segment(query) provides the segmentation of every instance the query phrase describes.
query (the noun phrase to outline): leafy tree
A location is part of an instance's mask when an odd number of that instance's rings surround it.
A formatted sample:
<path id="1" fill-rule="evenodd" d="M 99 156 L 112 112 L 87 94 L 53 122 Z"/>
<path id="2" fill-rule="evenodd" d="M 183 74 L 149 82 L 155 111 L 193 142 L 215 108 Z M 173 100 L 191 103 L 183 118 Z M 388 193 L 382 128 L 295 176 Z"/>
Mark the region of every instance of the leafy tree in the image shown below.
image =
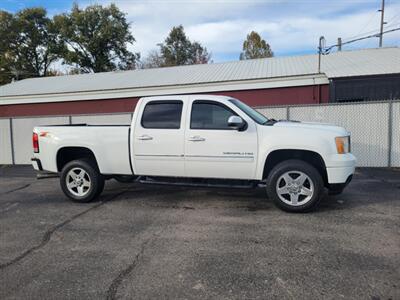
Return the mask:
<path id="1" fill-rule="evenodd" d="M 208 53 L 206 48 L 202 46 L 201 45 L 201 44 L 197 42 L 193 42 L 191 45 L 191 49 L 190 50 L 191 54 L 190 63 L 193 64 L 207 64 L 210 60 L 211 56 L 212 55 Z"/>
<path id="2" fill-rule="evenodd" d="M 165 62 L 164 63 L 164 59 L 158 49 L 154 49 L 150 51 L 149 52 L 147 56 L 142 63 L 142 65 L 141 67 L 146 69 L 149 68 L 155 68 L 164 66 Z"/>
<path id="3" fill-rule="evenodd" d="M 210 59 L 211 55 L 207 51 L 206 47 L 204 47 L 198 42 L 191 42 L 187 37 L 185 33 L 182 25 L 177 27 L 173 27 L 168 36 L 163 43 L 159 44 L 162 60 L 162 64 L 159 66 L 171 66 L 182 65 L 199 64 L 203 64 L 207 63 Z"/>
<path id="4" fill-rule="evenodd" d="M 31 76 L 46 76 L 50 65 L 57 60 L 65 49 L 65 47 L 57 39 L 57 32 L 52 20 L 45 16 L 48 14 L 44 8 L 28 8 L 17 13 L 16 18 L 16 26 L 19 33 L 18 36 L 16 49 L 15 53 L 17 61 L 16 62 L 18 68 Z"/>
<path id="5" fill-rule="evenodd" d="M 55 23 L 58 28 L 60 38 L 67 45 L 68 50 L 63 57 L 65 62 L 69 64 L 73 64 L 80 68 L 82 72 L 99 72 L 110 71 L 118 69 L 131 69 L 135 68 L 136 62 L 139 58 L 139 54 L 128 51 L 128 44 L 132 44 L 135 40 L 129 30 L 130 25 L 127 21 L 124 13 L 122 12 L 113 4 L 107 7 L 96 5 L 89 6 L 84 9 L 80 9 L 75 3 L 70 13 L 55 16 Z"/>
<path id="6" fill-rule="evenodd" d="M 11 68 L 11 63 L 13 60 L 14 56 L 11 51 L 14 45 L 16 38 L 15 30 L 14 26 L 15 24 L 13 15 L 5 11 L 0 11 L 0 35 L 1 39 L 0 46 L 0 85 L 2 85 L 11 82 L 13 76 Z"/>
<path id="7" fill-rule="evenodd" d="M 248 34 L 246 39 L 243 43 L 243 51 L 240 55 L 240 60 L 271 57 L 273 56 L 273 53 L 269 44 L 263 39 L 260 36 L 257 32 L 253 31 L 249 34 Z"/>
<path id="8" fill-rule="evenodd" d="M 58 43 L 56 31 L 52 20 L 46 17 L 47 13 L 44 8 L 28 8 L 21 11 L 14 15 L 4 12 L 0 12 L 0 34 L 2 38 L 2 42 L 0 48 L 0 64 L 5 76 L 2 76 L 1 82 L 5 83 L 10 81 L 13 76 L 19 79 L 23 78 L 44 76 L 48 75 L 49 66 L 58 59 L 60 54 L 64 49 L 63 45 Z"/>

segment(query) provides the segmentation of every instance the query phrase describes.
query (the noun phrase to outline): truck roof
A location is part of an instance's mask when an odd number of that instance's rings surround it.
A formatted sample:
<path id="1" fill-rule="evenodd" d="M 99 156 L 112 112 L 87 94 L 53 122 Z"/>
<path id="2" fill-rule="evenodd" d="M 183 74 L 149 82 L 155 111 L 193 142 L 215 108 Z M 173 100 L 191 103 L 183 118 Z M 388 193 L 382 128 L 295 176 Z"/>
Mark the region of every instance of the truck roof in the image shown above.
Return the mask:
<path id="1" fill-rule="evenodd" d="M 183 96 L 195 97 L 197 99 L 202 100 L 200 99 L 207 100 L 226 100 L 234 98 L 232 97 L 222 95 L 204 94 L 184 94 L 182 95 L 173 95 L 159 96 L 143 97 L 139 99 L 142 100 L 160 100 L 158 101 L 167 100 L 178 100 L 176 99 L 180 97 Z"/>

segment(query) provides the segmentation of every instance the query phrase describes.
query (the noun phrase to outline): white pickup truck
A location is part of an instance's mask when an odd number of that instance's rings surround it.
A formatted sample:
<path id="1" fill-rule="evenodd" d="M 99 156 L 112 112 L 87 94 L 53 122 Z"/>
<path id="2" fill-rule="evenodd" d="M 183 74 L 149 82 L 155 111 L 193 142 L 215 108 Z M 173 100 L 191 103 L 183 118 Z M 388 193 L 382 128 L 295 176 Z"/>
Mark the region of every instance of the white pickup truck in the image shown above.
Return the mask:
<path id="1" fill-rule="evenodd" d="M 326 187 L 332 193 L 340 193 L 351 180 L 354 172 L 356 159 L 350 152 L 350 134 L 343 128 L 337 126 L 291 121 L 278 121 L 269 119 L 238 100 L 229 97 L 208 95 L 178 95 L 141 98 L 137 104 L 130 126 L 102 126 L 81 124 L 75 125 L 35 127 L 33 133 L 34 156 L 31 161 L 35 169 L 59 173 L 62 191 L 74 201 L 89 202 L 103 191 L 105 179 L 113 178 L 125 181 L 135 180 L 144 183 L 204 186 L 241 187 L 266 186 L 268 196 L 283 210 L 294 212 L 307 211 L 315 207 Z"/>

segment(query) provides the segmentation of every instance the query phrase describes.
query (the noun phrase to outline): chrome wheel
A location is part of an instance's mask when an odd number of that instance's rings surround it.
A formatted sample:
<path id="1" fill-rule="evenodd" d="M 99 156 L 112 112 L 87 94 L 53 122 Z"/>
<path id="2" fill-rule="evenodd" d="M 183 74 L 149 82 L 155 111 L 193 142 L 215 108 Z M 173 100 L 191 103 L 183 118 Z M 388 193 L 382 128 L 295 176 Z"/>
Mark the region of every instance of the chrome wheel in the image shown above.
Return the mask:
<path id="1" fill-rule="evenodd" d="M 314 184 L 308 175 L 300 171 L 288 171 L 279 177 L 276 184 L 276 192 L 279 198 L 285 203 L 292 206 L 297 206 L 304 205 L 312 199 L 314 192 Z"/>
<path id="2" fill-rule="evenodd" d="M 90 190 L 91 186 L 91 179 L 89 175 L 84 169 L 80 168 L 73 168 L 68 172 L 65 181 L 66 179 L 66 185 L 69 192 L 76 196 L 81 197 L 86 196 Z"/>

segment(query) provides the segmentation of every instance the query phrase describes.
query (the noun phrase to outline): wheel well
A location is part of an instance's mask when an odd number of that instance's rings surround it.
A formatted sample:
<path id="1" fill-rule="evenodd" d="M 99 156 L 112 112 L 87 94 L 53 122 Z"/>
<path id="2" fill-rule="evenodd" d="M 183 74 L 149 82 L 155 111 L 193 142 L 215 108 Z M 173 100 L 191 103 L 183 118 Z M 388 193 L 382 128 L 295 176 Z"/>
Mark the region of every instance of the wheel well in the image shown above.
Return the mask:
<path id="1" fill-rule="evenodd" d="M 96 166 L 98 168 L 97 162 L 95 156 L 91 150 L 87 148 L 83 147 L 65 147 L 58 150 L 57 155 L 57 170 L 60 172 L 62 169 L 68 162 L 79 159 L 86 159 L 92 161 Z"/>
<path id="2" fill-rule="evenodd" d="M 304 150 L 286 149 L 284 150 L 276 150 L 271 152 L 268 156 L 265 162 L 263 174 L 263 179 L 266 179 L 273 168 L 279 163 L 286 160 L 293 159 L 297 159 L 302 160 L 310 164 L 316 168 L 321 175 L 323 179 L 325 186 L 328 184 L 326 168 L 323 158 L 317 153 L 312 151 Z"/>

